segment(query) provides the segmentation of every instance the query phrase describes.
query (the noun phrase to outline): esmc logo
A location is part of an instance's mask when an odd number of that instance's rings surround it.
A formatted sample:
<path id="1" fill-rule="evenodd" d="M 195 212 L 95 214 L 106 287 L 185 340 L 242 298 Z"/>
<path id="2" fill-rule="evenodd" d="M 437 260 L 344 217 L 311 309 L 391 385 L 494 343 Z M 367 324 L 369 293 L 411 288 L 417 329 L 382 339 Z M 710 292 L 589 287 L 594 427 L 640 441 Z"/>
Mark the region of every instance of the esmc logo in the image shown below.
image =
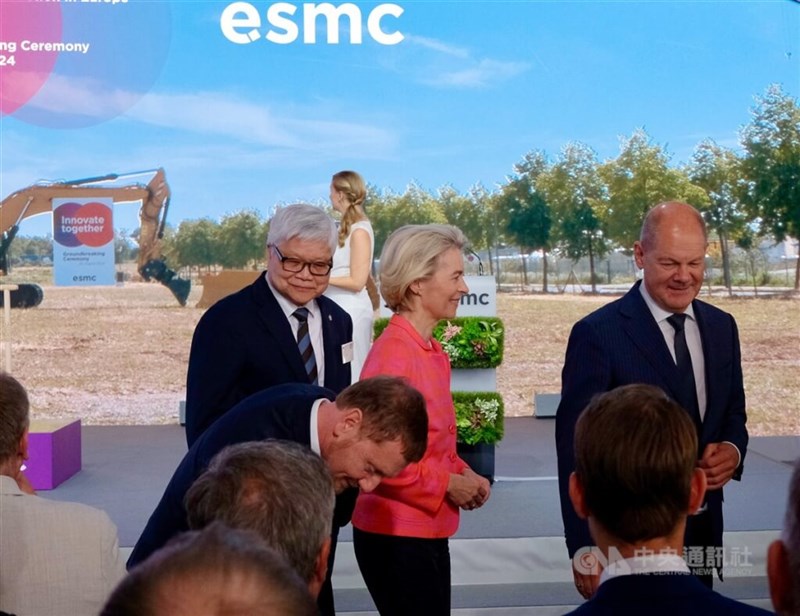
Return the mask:
<path id="1" fill-rule="evenodd" d="M 357 45 L 362 44 L 362 11 L 356 3 L 345 3 L 337 6 L 330 3 L 303 3 L 302 8 L 302 18 L 294 21 L 298 7 L 291 3 L 280 2 L 269 5 L 265 15 L 268 26 L 266 33 L 262 35 L 262 20 L 258 9 L 248 2 L 238 1 L 227 6 L 221 14 L 220 25 L 223 35 L 231 42 L 243 45 L 250 44 L 262 38 L 274 44 L 287 45 L 297 41 L 302 30 L 303 44 L 312 45 L 317 43 L 317 17 L 324 19 L 328 45 L 340 44 L 340 19 L 347 17 L 350 44 Z M 398 29 L 390 30 L 394 25 L 388 18 L 398 19 L 405 11 L 401 6 L 391 3 L 382 3 L 371 9 L 366 18 L 366 29 L 372 40 L 381 45 L 397 45 L 406 38 Z M 384 20 L 389 21 L 389 26 L 384 26 Z"/>

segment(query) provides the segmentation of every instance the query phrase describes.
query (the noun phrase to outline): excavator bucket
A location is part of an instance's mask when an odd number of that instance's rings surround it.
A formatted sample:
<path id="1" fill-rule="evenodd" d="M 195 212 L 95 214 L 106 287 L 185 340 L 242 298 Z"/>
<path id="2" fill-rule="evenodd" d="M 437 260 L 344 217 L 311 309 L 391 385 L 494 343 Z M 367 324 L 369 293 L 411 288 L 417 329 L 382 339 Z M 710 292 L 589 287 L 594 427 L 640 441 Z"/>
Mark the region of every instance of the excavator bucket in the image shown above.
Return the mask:
<path id="1" fill-rule="evenodd" d="M 10 297 L 9 302 L 11 308 L 30 308 L 38 306 L 43 301 L 43 292 L 41 287 L 35 284 L 19 284 L 17 289 L 10 292 Z M 0 293 L 0 307 L 4 307 L 4 299 L 5 293 Z"/>
<path id="2" fill-rule="evenodd" d="M 162 282 L 173 294 L 181 306 L 185 306 L 191 289 L 191 283 L 189 280 L 176 277 L 169 281 Z"/>

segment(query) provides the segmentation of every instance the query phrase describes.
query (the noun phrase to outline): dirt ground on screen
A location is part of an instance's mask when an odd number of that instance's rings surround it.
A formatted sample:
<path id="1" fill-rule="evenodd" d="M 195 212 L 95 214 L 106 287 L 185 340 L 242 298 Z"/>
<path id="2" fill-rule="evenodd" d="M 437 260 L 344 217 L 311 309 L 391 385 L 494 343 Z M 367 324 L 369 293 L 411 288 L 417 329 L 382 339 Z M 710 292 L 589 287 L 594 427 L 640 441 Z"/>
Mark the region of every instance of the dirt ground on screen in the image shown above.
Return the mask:
<path id="1" fill-rule="evenodd" d="M 186 307 L 181 309 L 167 289 L 157 284 L 128 283 L 119 287 L 85 288 L 43 287 L 45 298 L 39 308 L 12 311 L 10 330 L 0 318 L 0 341 L 12 343 L 12 371 L 30 391 L 34 418 L 81 418 L 85 424 L 165 424 L 177 422 L 179 403 L 184 397 L 186 369 L 192 333 L 203 311 L 194 307 L 202 289 L 195 286 Z M 800 299 L 734 299 L 713 297 L 710 301 L 736 316 L 740 331 L 750 431 L 754 435 L 800 435 Z M 576 320 L 614 298 L 606 296 L 499 294 L 498 311 L 506 326 L 505 360 L 498 370 L 498 390 L 504 395 L 507 416 L 532 415 L 534 392 L 551 393 L 560 390 L 560 373 L 570 328 Z"/>

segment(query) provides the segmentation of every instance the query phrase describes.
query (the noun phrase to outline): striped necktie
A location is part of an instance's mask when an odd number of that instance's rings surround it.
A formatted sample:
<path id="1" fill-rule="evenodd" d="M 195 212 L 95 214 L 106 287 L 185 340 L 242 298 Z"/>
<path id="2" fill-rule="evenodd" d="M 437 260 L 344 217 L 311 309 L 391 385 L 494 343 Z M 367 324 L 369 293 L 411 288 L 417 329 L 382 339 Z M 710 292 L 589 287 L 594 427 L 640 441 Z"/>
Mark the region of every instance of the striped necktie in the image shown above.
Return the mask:
<path id="1" fill-rule="evenodd" d="M 297 342 L 301 355 L 310 383 L 318 385 L 316 360 L 311 342 L 308 323 L 309 311 L 307 308 L 299 308 L 293 312 L 293 316 L 299 321 L 299 328 L 297 334 Z"/>

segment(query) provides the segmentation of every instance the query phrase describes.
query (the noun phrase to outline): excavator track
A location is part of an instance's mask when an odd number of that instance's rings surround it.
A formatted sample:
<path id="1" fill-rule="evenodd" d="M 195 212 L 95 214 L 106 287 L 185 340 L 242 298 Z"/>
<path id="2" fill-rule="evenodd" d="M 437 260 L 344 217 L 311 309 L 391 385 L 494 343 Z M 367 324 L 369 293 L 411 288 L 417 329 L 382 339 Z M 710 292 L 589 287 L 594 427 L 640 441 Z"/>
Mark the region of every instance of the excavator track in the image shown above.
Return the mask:
<path id="1" fill-rule="evenodd" d="M 10 299 L 9 303 L 11 308 L 32 308 L 37 306 L 43 301 L 43 292 L 41 286 L 34 284 L 19 284 L 17 289 L 10 292 Z M 4 299 L 5 293 L 0 293 L 0 307 L 4 307 Z"/>

